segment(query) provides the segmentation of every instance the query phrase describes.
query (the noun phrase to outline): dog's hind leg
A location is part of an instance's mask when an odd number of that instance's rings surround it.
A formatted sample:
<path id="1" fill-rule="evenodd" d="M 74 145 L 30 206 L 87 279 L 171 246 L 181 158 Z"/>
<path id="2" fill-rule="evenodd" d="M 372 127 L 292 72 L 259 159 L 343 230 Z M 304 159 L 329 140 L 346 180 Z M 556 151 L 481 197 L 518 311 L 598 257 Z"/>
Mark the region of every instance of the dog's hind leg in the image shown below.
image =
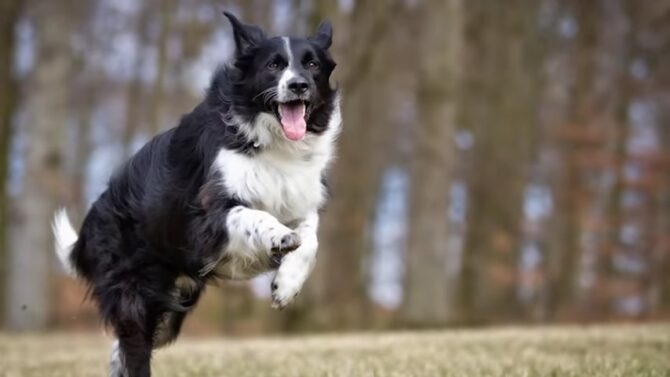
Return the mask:
<path id="1" fill-rule="evenodd" d="M 117 374 L 117 376 L 128 377 L 149 377 L 151 374 L 150 364 L 153 345 L 153 334 L 154 326 L 147 328 L 145 324 L 141 324 L 131 321 L 122 321 L 115 326 L 118 338 L 118 354 L 110 367 L 119 369 L 122 374 Z M 110 373 L 114 372 L 113 368 Z"/>
<path id="2" fill-rule="evenodd" d="M 179 307 L 179 310 L 170 310 L 165 312 L 161 317 L 157 325 L 153 338 L 153 345 L 154 349 L 162 347 L 176 339 L 180 332 L 184 320 L 189 311 L 193 309 L 199 298 L 202 292 L 204 283 L 184 276 L 182 276 L 175 281 L 175 307 Z"/>
<path id="3" fill-rule="evenodd" d="M 191 284 L 179 284 L 189 279 L 182 278 L 177 280 L 176 289 L 175 306 L 183 307 L 183 310 L 168 310 L 159 315 L 157 321 L 150 320 L 153 316 L 144 315 L 133 318 L 128 318 L 124 321 L 112 321 L 116 323 L 115 328 L 119 337 L 113 344 L 110 363 L 110 377 L 123 377 L 146 376 L 148 372 L 149 361 L 151 350 L 159 348 L 175 340 L 179 334 L 183 321 L 187 314 L 195 305 L 199 298 L 202 291 L 202 285 L 195 282 Z M 126 312 L 138 314 L 146 311 L 137 306 L 133 309 L 126 306 Z M 135 305 L 139 305 L 137 300 Z"/>
<path id="4" fill-rule="evenodd" d="M 102 301 L 105 305 L 101 310 L 104 320 L 113 328 L 118 340 L 117 350 L 113 354 L 109 375 L 127 377 L 147 377 L 151 376 L 150 364 L 156 329 L 159 321 L 166 308 L 163 303 L 166 297 L 159 295 L 161 285 L 152 278 L 140 277 L 133 275 L 135 277 L 114 281 L 113 289 L 108 289 Z M 147 276 L 158 275 L 159 271 L 146 271 Z"/>

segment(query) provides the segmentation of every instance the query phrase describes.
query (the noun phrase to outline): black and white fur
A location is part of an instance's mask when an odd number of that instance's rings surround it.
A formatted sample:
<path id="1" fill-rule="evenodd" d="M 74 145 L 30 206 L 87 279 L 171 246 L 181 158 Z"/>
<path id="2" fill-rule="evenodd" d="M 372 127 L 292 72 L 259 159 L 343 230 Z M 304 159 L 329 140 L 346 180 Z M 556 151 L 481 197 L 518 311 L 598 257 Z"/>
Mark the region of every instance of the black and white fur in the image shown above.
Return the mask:
<path id="1" fill-rule="evenodd" d="M 178 126 L 155 137 L 112 176 L 108 186 L 87 213 L 79 234 L 72 227 L 64 210 L 55 214 L 54 227 L 57 253 L 65 268 L 85 281 L 105 323 L 113 329 L 118 339 L 113 346 L 110 376 L 150 376 L 151 350 L 174 340 L 178 334 L 184 317 L 195 305 L 206 283 L 214 278 L 247 279 L 267 271 L 277 270 L 272 283 L 273 307 L 283 308 L 299 293 L 315 262 L 319 213 L 327 198 L 323 177 L 332 157 L 341 121 L 337 91 L 330 86 L 329 77 L 335 65 L 328 52 L 332 37 L 330 23 L 322 23 L 314 36 L 308 38 L 282 37 L 267 38 L 259 27 L 243 24 L 230 14 L 226 13 L 233 27 L 237 51 L 232 62 L 215 73 L 206 98 L 191 112 L 185 115 Z M 288 139 L 283 130 L 278 107 L 291 101 L 305 105 L 306 134 L 299 140 Z"/>

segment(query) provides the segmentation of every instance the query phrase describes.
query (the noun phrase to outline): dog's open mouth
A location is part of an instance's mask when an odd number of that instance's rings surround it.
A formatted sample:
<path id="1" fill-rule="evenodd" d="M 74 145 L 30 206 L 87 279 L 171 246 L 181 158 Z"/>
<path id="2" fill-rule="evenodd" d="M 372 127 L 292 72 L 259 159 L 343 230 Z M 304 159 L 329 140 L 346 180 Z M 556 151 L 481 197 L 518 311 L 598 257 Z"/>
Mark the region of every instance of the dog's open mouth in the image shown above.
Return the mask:
<path id="1" fill-rule="evenodd" d="M 309 102 L 300 100 L 294 100 L 296 101 L 282 102 L 275 103 L 275 113 L 281 124 L 284 134 L 289 140 L 296 141 L 301 140 L 304 136 L 306 132 L 306 126 L 307 110 L 309 106 Z"/>

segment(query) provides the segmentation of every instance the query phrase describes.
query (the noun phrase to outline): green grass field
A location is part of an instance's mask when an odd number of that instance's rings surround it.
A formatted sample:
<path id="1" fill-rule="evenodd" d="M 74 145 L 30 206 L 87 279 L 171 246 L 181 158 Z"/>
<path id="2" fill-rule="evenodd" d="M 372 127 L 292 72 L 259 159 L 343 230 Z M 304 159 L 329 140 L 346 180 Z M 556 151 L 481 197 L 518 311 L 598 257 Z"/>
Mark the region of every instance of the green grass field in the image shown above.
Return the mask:
<path id="1" fill-rule="evenodd" d="M 176 344 L 156 352 L 153 363 L 155 376 L 203 376 L 258 377 L 269 376 L 342 377 L 373 376 L 377 377 L 456 376 L 470 377 L 481 376 L 601 376 L 605 377 L 670 376 L 670 325 L 609 325 L 594 327 L 545 327 L 372 334 L 333 335 L 235 340 L 181 338 Z M 6 335 L 0 335 L 0 376 L 14 377 L 47 376 L 105 376 L 109 340 L 102 336 L 56 334 L 52 335 Z"/>

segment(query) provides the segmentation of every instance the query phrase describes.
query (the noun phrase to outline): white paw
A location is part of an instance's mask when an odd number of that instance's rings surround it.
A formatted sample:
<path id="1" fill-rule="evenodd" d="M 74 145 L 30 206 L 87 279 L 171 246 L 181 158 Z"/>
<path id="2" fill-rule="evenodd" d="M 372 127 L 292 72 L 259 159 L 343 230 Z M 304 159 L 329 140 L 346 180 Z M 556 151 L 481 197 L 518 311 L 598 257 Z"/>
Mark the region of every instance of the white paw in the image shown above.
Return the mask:
<path id="1" fill-rule="evenodd" d="M 272 218 L 273 219 L 268 219 L 264 222 L 259 222 L 259 227 L 254 231 L 260 239 L 260 241 L 265 249 L 274 253 L 287 253 L 297 249 L 301 244 L 301 239 L 299 235 L 291 229 L 280 223 L 276 219 Z"/>
<path id="2" fill-rule="evenodd" d="M 300 236 L 296 233 L 288 229 L 290 231 L 287 233 L 280 234 L 271 238 L 271 244 L 270 250 L 274 253 L 287 253 L 296 250 L 301 244 L 301 240 Z"/>
<path id="3" fill-rule="evenodd" d="M 278 309 L 282 309 L 288 305 L 297 295 L 301 289 L 310 272 L 312 263 L 310 258 L 306 255 L 297 252 L 285 255 L 275 277 L 271 285 L 273 302 L 272 307 Z"/>

